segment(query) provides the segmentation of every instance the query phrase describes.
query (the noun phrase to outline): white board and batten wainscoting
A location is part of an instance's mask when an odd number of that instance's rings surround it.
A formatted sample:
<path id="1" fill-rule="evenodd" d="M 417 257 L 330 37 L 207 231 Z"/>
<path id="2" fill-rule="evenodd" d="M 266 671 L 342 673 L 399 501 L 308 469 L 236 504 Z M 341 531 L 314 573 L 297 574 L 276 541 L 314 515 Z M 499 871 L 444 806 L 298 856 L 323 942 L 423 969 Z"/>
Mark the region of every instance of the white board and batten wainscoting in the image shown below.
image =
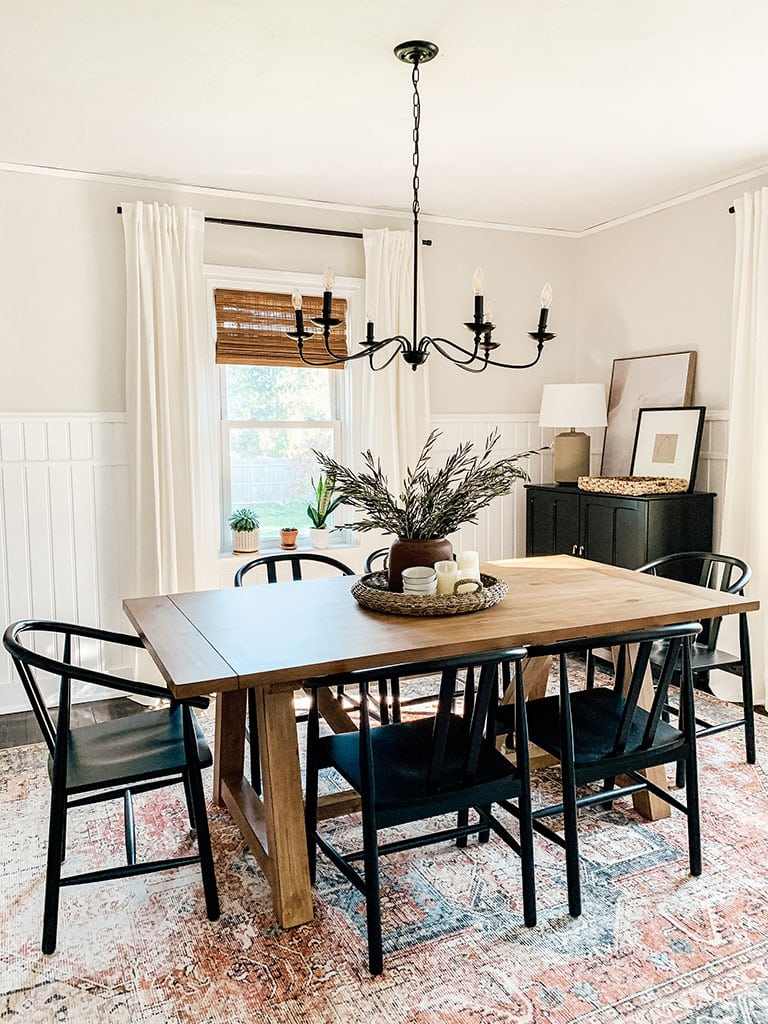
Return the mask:
<path id="1" fill-rule="evenodd" d="M 62 619 L 118 630 L 128 629 L 120 604 L 126 592 L 128 558 L 126 432 L 125 414 L 104 414 L 0 415 L 0 626 L 25 617 Z M 554 431 L 539 429 L 537 413 L 437 415 L 432 426 L 441 431 L 437 454 L 451 452 L 460 442 L 471 441 L 480 451 L 488 434 L 497 427 L 502 435 L 494 453 L 500 457 L 550 444 Z M 464 527 L 454 539 L 456 548 L 478 550 L 482 558 L 514 557 L 525 553 L 525 494 L 521 485 L 482 514 L 477 526 Z M 723 493 L 727 438 L 727 413 L 713 412 L 706 417 L 696 489 Z M 28 709 L 10 659 L 3 650 L 0 660 L 0 714 Z M 530 458 L 527 469 L 534 484 L 552 481 L 552 452 L 546 451 Z M 593 433 L 592 472 L 599 473 L 602 429 Z M 100 695 L 83 686 L 77 697 L 83 701 Z M 108 670 L 130 673 L 133 666 L 110 664 Z M 719 535 L 718 501 L 715 505 L 715 537 Z"/>

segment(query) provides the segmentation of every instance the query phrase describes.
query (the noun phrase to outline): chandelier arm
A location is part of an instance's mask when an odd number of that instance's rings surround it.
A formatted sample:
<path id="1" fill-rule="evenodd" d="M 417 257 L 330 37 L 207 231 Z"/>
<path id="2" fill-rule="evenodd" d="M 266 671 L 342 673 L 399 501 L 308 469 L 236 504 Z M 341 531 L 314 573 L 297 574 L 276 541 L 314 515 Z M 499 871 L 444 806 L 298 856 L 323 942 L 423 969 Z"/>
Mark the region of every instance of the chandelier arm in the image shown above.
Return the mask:
<path id="1" fill-rule="evenodd" d="M 366 346 L 364 350 L 342 357 L 334 357 L 328 360 L 320 361 L 307 359 L 300 347 L 299 356 L 304 365 L 319 367 L 325 367 L 343 364 L 373 355 L 393 342 L 399 342 L 399 347 L 395 349 L 393 356 L 383 365 L 387 365 L 400 353 L 404 339 L 400 336 L 395 336 Z"/>
<path id="2" fill-rule="evenodd" d="M 469 360 L 458 360 L 442 348 L 442 344 L 447 345 L 465 355 L 471 355 L 468 351 L 449 339 L 441 338 L 433 338 L 432 342 L 440 353 L 451 360 L 457 366 L 467 369 L 474 360 L 482 360 L 482 368 L 488 365 L 502 368 L 517 369 L 531 368 L 537 364 L 541 357 L 544 346 L 543 342 L 537 342 L 537 353 L 534 359 L 526 363 L 516 364 L 505 363 L 491 358 L 487 355 L 481 356 L 475 349 L 475 355 Z M 472 369 L 471 372 L 479 372 L 479 369 Z"/>
<path id="3" fill-rule="evenodd" d="M 432 338 L 428 339 L 443 356 L 451 360 L 455 365 L 462 366 L 470 364 L 482 358 L 480 354 L 480 342 L 476 341 L 473 349 L 471 352 L 451 340 L 444 338 Z M 441 345 L 447 345 L 468 357 L 463 360 L 456 358 L 450 353 L 443 349 Z"/>
<path id="4" fill-rule="evenodd" d="M 373 357 L 380 349 L 378 348 L 370 352 L 370 363 L 371 369 L 377 372 L 384 369 L 390 365 L 404 350 L 407 339 L 401 336 L 396 336 L 385 341 L 389 342 L 396 341 L 400 342 L 399 346 L 394 348 L 392 352 L 384 362 L 377 366 L 374 366 Z"/>
<path id="5" fill-rule="evenodd" d="M 449 352 L 443 348 L 440 342 L 445 342 L 455 348 L 463 352 L 467 355 L 466 351 L 462 349 L 457 345 L 445 339 L 433 339 L 431 341 L 435 348 L 441 355 L 450 360 L 453 364 L 466 372 L 475 373 L 479 373 L 486 369 L 487 363 L 487 355 L 483 357 L 479 355 L 475 355 L 468 359 L 464 360 L 458 360 Z"/>
<path id="6" fill-rule="evenodd" d="M 535 366 L 539 361 L 543 352 L 544 347 L 543 343 L 538 343 L 537 348 L 537 353 L 534 359 L 527 363 L 519 364 L 508 364 L 488 358 L 487 362 L 489 365 L 501 368 L 520 369 L 526 369 Z"/>

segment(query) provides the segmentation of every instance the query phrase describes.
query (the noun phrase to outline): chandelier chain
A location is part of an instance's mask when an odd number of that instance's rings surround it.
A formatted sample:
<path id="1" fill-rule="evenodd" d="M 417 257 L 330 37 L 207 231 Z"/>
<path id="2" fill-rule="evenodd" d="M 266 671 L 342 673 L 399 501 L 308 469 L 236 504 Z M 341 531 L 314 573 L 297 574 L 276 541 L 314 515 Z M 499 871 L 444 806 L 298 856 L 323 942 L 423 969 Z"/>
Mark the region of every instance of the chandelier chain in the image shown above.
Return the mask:
<path id="1" fill-rule="evenodd" d="M 413 92 L 413 139 L 414 147 L 412 160 L 414 172 L 412 181 L 413 193 L 412 213 L 417 217 L 420 210 L 419 197 L 419 162 L 420 158 L 419 149 L 420 109 L 420 98 L 418 89 L 419 75 L 419 65 L 417 60 L 413 66 L 412 74 Z"/>

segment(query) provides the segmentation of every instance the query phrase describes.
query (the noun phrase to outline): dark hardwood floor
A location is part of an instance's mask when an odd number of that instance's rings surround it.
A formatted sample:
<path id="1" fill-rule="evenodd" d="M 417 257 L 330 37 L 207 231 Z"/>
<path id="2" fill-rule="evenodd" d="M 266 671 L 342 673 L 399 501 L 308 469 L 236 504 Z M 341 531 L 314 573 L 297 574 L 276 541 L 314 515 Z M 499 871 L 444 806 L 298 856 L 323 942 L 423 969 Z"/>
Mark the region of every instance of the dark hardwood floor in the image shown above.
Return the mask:
<path id="1" fill-rule="evenodd" d="M 72 724 L 75 728 L 110 720 L 141 712 L 144 708 L 129 698 L 123 697 L 72 705 Z M 4 749 L 42 741 L 42 737 L 32 711 L 4 715 L 0 715 L 0 749 Z M 55 709 L 52 714 L 55 720 Z"/>

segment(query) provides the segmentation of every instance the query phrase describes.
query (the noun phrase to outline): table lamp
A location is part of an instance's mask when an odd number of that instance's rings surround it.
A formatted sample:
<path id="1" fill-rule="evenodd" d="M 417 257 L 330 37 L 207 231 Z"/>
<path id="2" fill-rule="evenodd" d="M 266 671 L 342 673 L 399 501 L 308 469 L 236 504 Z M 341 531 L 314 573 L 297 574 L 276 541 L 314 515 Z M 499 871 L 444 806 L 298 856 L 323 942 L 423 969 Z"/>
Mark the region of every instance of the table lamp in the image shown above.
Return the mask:
<path id="1" fill-rule="evenodd" d="M 602 384 L 582 383 L 544 384 L 540 411 L 539 426 L 544 427 L 569 427 L 569 431 L 559 433 L 554 440 L 554 481 L 559 484 L 575 484 L 580 476 L 587 476 L 590 472 L 590 436 L 576 428 L 607 426 L 605 392 Z"/>

